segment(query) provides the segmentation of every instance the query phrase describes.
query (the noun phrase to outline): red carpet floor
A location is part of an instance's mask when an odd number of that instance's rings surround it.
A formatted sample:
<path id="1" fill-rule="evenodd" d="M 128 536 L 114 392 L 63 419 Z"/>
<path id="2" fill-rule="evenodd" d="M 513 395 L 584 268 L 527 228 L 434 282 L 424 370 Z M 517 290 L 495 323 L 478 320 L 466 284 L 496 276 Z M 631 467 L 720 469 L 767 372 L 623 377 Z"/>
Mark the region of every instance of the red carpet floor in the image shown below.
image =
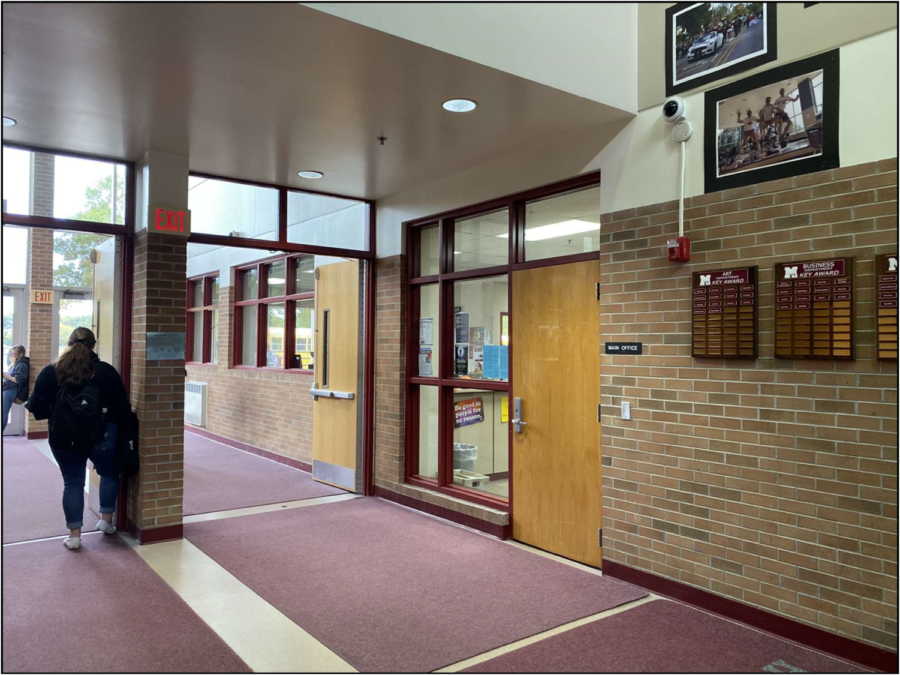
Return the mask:
<path id="1" fill-rule="evenodd" d="M 2 543 L 10 543 L 68 534 L 65 517 L 62 508 L 63 481 L 58 467 L 29 441 L 4 438 L 2 442 L 2 506 Z M 95 531 L 98 517 L 89 510 L 87 497 L 85 493 L 84 524 L 83 531 Z"/>
<path id="2" fill-rule="evenodd" d="M 642 589 L 591 574 L 377 499 L 361 499 L 184 526 L 186 537 L 241 581 L 354 666 L 363 672 L 427 672 L 560 625 L 646 596 Z"/>
<path id="3" fill-rule="evenodd" d="M 309 474 L 216 442 L 199 435 L 185 432 L 184 515 L 190 515 L 320 497 L 347 493 L 336 488 L 314 481 Z"/>
<path id="4" fill-rule="evenodd" d="M 118 537 L 94 535 L 85 538 L 80 551 L 69 551 L 57 540 L 11 546 L 3 548 L 2 621 L 2 672 L 251 672 L 247 666 L 176 594 L 147 564 Z"/>
<path id="5" fill-rule="evenodd" d="M 675 602 L 658 600 L 563 633 L 470 668 L 462 672 L 487 673 L 636 673 L 797 672 L 842 673 L 869 672 L 841 661 Z"/>

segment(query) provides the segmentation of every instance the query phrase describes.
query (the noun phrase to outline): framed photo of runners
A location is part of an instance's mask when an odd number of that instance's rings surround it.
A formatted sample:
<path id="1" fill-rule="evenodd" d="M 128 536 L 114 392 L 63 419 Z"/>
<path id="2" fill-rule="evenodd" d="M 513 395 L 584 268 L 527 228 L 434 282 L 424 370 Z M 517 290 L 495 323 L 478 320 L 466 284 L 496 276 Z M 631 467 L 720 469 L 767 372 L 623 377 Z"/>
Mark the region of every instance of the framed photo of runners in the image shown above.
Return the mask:
<path id="1" fill-rule="evenodd" d="M 839 49 L 772 69 L 705 93 L 704 156 L 705 191 L 710 192 L 764 182 L 839 167 L 839 98 L 840 78 Z"/>
<path id="2" fill-rule="evenodd" d="M 759 2 L 743 3 L 688 3 L 677 4 L 666 9 L 666 95 L 670 96 L 776 60 L 776 3 Z"/>

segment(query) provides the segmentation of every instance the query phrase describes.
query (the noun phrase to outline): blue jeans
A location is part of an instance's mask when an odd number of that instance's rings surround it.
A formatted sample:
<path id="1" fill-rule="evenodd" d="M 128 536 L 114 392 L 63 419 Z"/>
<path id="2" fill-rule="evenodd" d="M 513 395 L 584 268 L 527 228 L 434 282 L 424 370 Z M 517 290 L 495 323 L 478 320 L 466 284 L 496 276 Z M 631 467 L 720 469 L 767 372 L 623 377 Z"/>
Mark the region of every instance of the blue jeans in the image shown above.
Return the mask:
<path id="1" fill-rule="evenodd" d="M 16 388 L 2 390 L 2 430 L 4 431 L 7 426 L 10 414 L 17 392 Z"/>
<path id="2" fill-rule="evenodd" d="M 114 513 L 119 489 L 119 478 L 116 463 L 116 450 L 118 426 L 112 423 L 107 423 L 103 440 L 87 452 L 53 451 L 63 477 L 64 485 L 62 504 L 68 529 L 79 529 L 83 526 L 84 494 L 87 460 L 91 460 L 100 477 L 100 514 Z"/>

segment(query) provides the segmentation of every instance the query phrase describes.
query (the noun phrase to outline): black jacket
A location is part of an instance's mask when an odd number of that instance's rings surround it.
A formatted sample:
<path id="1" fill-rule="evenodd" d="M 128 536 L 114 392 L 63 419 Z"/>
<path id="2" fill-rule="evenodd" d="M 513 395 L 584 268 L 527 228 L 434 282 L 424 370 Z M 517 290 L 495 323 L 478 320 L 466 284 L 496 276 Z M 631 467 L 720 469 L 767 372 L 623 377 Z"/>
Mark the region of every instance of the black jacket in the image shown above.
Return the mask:
<path id="1" fill-rule="evenodd" d="M 107 410 L 106 422 L 120 424 L 129 420 L 133 413 L 121 377 L 114 367 L 102 361 L 94 354 L 95 372 L 92 381 L 99 391 L 101 406 Z M 59 389 L 55 367 L 50 363 L 39 374 L 30 397 L 25 406 L 37 420 L 50 419 Z"/>
<path id="2" fill-rule="evenodd" d="M 29 394 L 29 385 L 30 361 L 28 357 L 24 356 L 18 359 L 9 369 L 9 374 L 15 378 L 15 383 L 4 378 L 2 387 L 3 391 L 15 388 L 17 390 L 16 397 L 21 401 L 27 401 Z"/>

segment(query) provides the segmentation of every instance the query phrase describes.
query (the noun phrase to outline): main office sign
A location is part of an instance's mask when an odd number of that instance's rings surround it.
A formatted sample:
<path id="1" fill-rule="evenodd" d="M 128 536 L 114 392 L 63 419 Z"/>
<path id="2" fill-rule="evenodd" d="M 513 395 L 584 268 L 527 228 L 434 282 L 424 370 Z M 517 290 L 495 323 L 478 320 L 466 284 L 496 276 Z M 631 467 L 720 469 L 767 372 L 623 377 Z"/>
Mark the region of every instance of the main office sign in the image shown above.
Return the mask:
<path id="1" fill-rule="evenodd" d="M 605 353 L 608 355 L 642 355 L 642 342 L 605 342 Z"/>
<path id="2" fill-rule="evenodd" d="M 185 209 L 171 209 L 164 207 L 155 206 L 150 208 L 148 223 L 148 228 L 150 232 L 174 236 L 188 237 L 190 234 L 191 215 L 189 210 Z"/>

